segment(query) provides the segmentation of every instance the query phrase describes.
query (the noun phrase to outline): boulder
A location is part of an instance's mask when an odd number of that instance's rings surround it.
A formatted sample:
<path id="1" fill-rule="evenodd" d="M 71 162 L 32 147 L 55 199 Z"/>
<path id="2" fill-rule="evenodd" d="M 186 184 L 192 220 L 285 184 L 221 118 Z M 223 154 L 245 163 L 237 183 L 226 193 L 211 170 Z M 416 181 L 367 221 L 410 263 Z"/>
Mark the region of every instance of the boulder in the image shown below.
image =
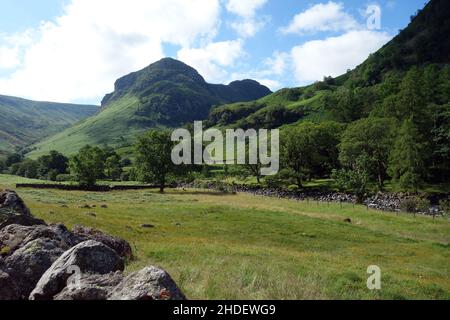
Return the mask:
<path id="1" fill-rule="evenodd" d="M 17 194 L 15 191 L 9 190 L 0 190 L 0 213 L 14 214 L 27 215 L 31 215 L 30 211 L 21 198 Z"/>
<path id="2" fill-rule="evenodd" d="M 9 225 L 14 224 L 18 224 L 27 226 L 40 225 L 45 225 L 44 221 L 34 218 L 25 204 L 22 199 L 18 196 L 16 192 L 9 190 L 2 190 L 0 193 L 0 230 Z"/>
<path id="3" fill-rule="evenodd" d="M 116 287 L 112 291 L 108 299 L 111 300 L 186 300 L 186 298 L 167 272 L 161 269 L 154 267 L 147 267 L 140 271 L 129 275 Z"/>
<path id="4" fill-rule="evenodd" d="M 41 277 L 46 271 L 65 251 L 59 247 L 59 243 L 53 240 L 46 238 L 40 238 L 29 242 L 2 261 L 0 263 L 0 269 L 3 269 L 8 274 L 18 288 L 17 292 L 20 299 L 27 299 Z"/>
<path id="5" fill-rule="evenodd" d="M 0 270 L 0 300 L 19 300 L 20 298 L 17 285 L 14 282 L 10 275 Z"/>
<path id="6" fill-rule="evenodd" d="M 106 300 L 113 289 L 116 286 L 123 280 L 123 274 L 119 272 L 100 275 L 102 274 L 82 274 L 79 278 L 77 283 L 68 285 L 58 294 L 54 298 L 54 300 L 75 300 L 79 301 L 102 300 Z"/>
<path id="7" fill-rule="evenodd" d="M 122 258 L 128 259 L 132 259 L 132 250 L 130 244 L 125 240 L 108 235 L 98 230 L 91 228 L 80 226 L 75 226 L 72 231 L 75 235 L 84 239 L 85 240 L 94 240 L 104 244 L 116 251 Z"/>
<path id="8" fill-rule="evenodd" d="M 10 225 L 0 230 L 0 248 L 7 248 L 8 255 L 13 254 L 14 251 L 24 246 L 31 241 L 42 238 L 53 240 L 58 243 L 58 247 L 63 249 L 65 251 L 81 242 L 83 239 L 73 234 L 62 224 L 46 226 L 48 225 L 25 226 L 19 225 Z"/>
<path id="9" fill-rule="evenodd" d="M 71 275 L 73 268 L 78 268 L 79 272 L 83 273 L 106 274 L 120 270 L 123 271 L 124 267 L 124 261 L 114 250 L 103 244 L 93 240 L 89 240 L 79 244 L 67 251 L 55 261 L 51 267 L 46 271 L 39 281 L 35 288 L 30 295 L 30 300 L 51 300 L 56 295 L 60 293 L 67 285 L 67 281 Z"/>

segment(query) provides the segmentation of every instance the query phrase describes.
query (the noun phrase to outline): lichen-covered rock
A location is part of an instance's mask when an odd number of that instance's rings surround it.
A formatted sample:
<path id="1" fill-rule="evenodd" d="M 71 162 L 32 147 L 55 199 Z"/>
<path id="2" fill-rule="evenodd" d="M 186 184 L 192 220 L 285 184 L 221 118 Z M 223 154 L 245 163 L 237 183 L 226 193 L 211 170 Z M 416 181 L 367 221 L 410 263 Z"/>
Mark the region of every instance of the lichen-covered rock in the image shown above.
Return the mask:
<path id="1" fill-rule="evenodd" d="M 129 275 L 116 287 L 114 288 L 109 297 L 109 300 L 183 300 L 187 299 L 167 272 L 161 269 L 154 267 L 147 267 L 140 271 Z"/>
<path id="2" fill-rule="evenodd" d="M 126 259 L 132 259 L 132 250 L 130 244 L 125 240 L 108 235 L 98 230 L 91 228 L 80 226 L 75 226 L 72 231 L 76 236 L 84 238 L 86 240 L 94 240 L 104 244 L 116 251 L 120 256 Z"/>
<path id="3" fill-rule="evenodd" d="M 29 242 L 2 261 L 0 261 L 0 269 L 9 274 L 17 287 L 18 297 L 21 299 L 28 299 L 31 292 L 35 287 L 41 277 L 46 271 L 64 252 L 56 241 L 45 238 L 40 238 Z"/>
<path id="4" fill-rule="evenodd" d="M 79 272 L 83 273 L 106 274 L 117 271 L 123 271 L 124 267 L 124 261 L 114 250 L 103 244 L 93 240 L 89 240 L 79 244 L 67 251 L 59 258 L 54 263 L 44 274 L 39 281 L 35 288 L 30 295 L 30 300 L 51 300 L 67 286 L 67 280 L 71 277 L 73 268 L 78 268 Z"/>
<path id="5" fill-rule="evenodd" d="M 122 272 L 112 273 L 103 275 L 99 274 L 82 274 L 79 278 L 77 283 L 66 286 L 61 292 L 54 297 L 54 300 L 75 300 L 79 301 L 102 300 L 106 300 L 113 289 L 115 287 L 123 280 L 123 276 Z"/>
<path id="6" fill-rule="evenodd" d="M 7 253 L 9 255 L 13 254 L 17 249 L 36 239 L 43 238 L 53 240 L 58 243 L 58 247 L 62 248 L 65 251 L 81 242 L 83 239 L 73 234 L 62 224 L 46 226 L 48 225 L 25 226 L 19 225 L 10 225 L 0 230 L 0 248 L 8 248 Z"/>

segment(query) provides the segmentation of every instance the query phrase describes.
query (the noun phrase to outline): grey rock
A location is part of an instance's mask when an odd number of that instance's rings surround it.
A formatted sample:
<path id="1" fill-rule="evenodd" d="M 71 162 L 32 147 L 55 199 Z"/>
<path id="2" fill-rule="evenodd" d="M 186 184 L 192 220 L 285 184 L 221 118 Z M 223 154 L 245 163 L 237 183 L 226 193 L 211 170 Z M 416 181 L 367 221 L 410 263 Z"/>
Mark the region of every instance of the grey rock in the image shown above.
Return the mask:
<path id="1" fill-rule="evenodd" d="M 16 285 L 14 281 L 10 276 L 9 274 L 0 270 L 0 300 L 19 300 L 20 296 L 17 285 Z"/>
<path id="2" fill-rule="evenodd" d="M 123 280 L 123 274 L 119 272 L 102 275 L 100 274 L 83 274 L 81 275 L 77 284 L 72 284 L 67 286 L 58 294 L 54 298 L 54 300 L 75 300 L 79 301 L 102 300 L 106 300 L 111 291 Z"/>
<path id="3" fill-rule="evenodd" d="M 23 215 L 31 215 L 30 211 L 23 201 L 17 194 L 15 191 L 9 190 L 1 190 L 0 193 L 0 212 L 20 214 Z"/>
<path id="4" fill-rule="evenodd" d="M 0 268 L 9 274 L 11 278 L 18 287 L 17 291 L 20 299 L 28 299 L 28 296 L 35 287 L 41 277 L 46 271 L 64 252 L 64 250 L 60 248 L 58 242 L 45 238 L 40 238 L 29 242 L 2 261 L 0 263 Z"/>
<path id="5" fill-rule="evenodd" d="M 127 259 L 131 259 L 133 257 L 132 253 L 132 249 L 129 243 L 125 240 L 108 235 L 98 230 L 91 228 L 80 226 L 75 226 L 72 231 L 76 236 L 81 237 L 85 240 L 94 240 L 104 244 L 116 251 L 120 256 Z"/>
<path id="6" fill-rule="evenodd" d="M 0 248 L 8 248 L 8 254 L 13 254 L 14 251 L 24 246 L 31 241 L 41 238 L 51 239 L 57 242 L 59 247 L 65 251 L 81 242 L 83 239 L 73 234 L 62 224 L 46 226 L 46 225 L 29 226 L 15 225 L 10 225 L 0 230 Z"/>
<path id="7" fill-rule="evenodd" d="M 73 267 L 79 268 L 80 273 L 109 274 L 107 273 L 118 271 L 123 271 L 124 267 L 124 261 L 114 250 L 103 244 L 93 240 L 89 240 L 79 244 L 67 251 L 55 261 L 51 267 L 46 271 L 39 281 L 35 288 L 30 295 L 30 300 L 49 300 L 62 291 L 66 287 L 68 278 L 71 276 L 70 271 Z"/>
<path id="8" fill-rule="evenodd" d="M 129 275 L 116 287 L 114 288 L 109 297 L 109 300 L 185 300 L 187 299 L 167 272 L 161 269 L 154 267 L 147 267 L 140 271 Z"/>
<path id="9" fill-rule="evenodd" d="M 0 190 L 0 230 L 12 224 L 19 224 L 27 226 L 38 225 L 45 225 L 44 221 L 34 218 L 25 204 L 22 199 L 18 196 L 16 192 L 9 190 Z"/>

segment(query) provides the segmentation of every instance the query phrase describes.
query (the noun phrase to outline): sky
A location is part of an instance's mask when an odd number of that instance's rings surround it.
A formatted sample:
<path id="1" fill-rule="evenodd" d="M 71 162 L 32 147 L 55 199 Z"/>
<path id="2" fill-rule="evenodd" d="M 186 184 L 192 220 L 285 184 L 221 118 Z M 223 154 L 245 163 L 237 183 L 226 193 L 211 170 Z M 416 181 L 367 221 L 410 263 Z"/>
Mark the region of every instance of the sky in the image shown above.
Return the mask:
<path id="1" fill-rule="evenodd" d="M 226 84 L 234 80 L 255 79 L 274 91 L 281 88 L 307 85 L 328 76 L 337 76 L 359 65 L 372 53 L 379 49 L 409 23 L 410 17 L 426 4 L 426 0 L 348 0 L 342 1 L 288 0 L 34 0 L 0 0 L 0 94 L 17 96 L 37 100 L 98 104 L 104 95 L 113 91 L 115 80 L 131 72 L 139 70 L 164 57 L 176 58 L 197 69 L 208 82 Z"/>

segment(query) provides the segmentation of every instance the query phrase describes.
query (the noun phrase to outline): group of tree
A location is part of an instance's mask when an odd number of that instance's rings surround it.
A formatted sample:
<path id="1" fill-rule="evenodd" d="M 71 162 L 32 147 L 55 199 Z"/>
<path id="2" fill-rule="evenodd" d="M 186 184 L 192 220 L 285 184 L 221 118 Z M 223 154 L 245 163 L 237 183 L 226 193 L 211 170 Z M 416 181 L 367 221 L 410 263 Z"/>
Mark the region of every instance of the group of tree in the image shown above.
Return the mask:
<path id="1" fill-rule="evenodd" d="M 128 158 L 122 159 L 113 148 L 106 146 L 102 148 L 100 147 L 85 146 L 75 155 L 69 158 L 56 151 L 52 151 L 48 154 L 42 156 L 35 160 L 25 157 L 18 153 L 10 154 L 0 162 L 0 172 L 7 173 L 32 179 L 37 179 L 55 181 L 63 181 L 72 179 L 77 181 L 82 185 L 94 185 L 98 179 L 107 179 L 114 180 L 124 179 L 128 180 L 128 174 L 124 174 L 123 168 L 131 166 L 131 162 Z"/>
<path id="2" fill-rule="evenodd" d="M 87 145 L 78 151 L 80 152 L 69 159 L 69 165 L 70 173 L 79 184 L 83 186 L 92 186 L 96 184 L 97 180 L 102 179 L 108 179 L 114 181 L 119 180 L 128 180 L 128 175 L 125 175 L 123 168 L 132 164 L 128 158 L 122 159 L 121 157 L 112 147 L 106 146 L 102 148 L 100 147 Z"/>
<path id="3" fill-rule="evenodd" d="M 40 179 L 56 181 L 57 177 L 62 174 L 66 174 L 68 166 L 68 158 L 56 151 L 52 151 L 47 155 L 42 156 L 36 160 L 25 158 L 22 154 L 18 153 L 9 154 L 4 161 L 4 166 L 2 171 L 12 174 L 32 179 Z"/>

